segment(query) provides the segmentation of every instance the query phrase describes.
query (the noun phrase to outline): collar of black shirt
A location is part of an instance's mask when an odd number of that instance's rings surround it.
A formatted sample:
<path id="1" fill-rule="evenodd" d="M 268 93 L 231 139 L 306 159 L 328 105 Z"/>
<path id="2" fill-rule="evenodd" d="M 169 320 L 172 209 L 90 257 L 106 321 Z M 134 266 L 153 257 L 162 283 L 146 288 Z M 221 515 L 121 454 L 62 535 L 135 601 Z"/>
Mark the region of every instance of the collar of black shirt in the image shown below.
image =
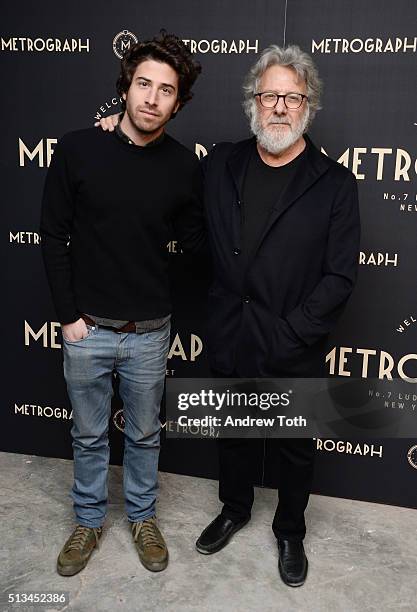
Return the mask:
<path id="1" fill-rule="evenodd" d="M 131 145 L 134 145 L 140 148 L 144 148 L 154 146 L 159 144 L 163 142 L 165 135 L 164 131 L 156 138 L 143 146 L 139 145 L 135 145 L 135 144 L 123 131 L 120 124 L 123 114 L 119 115 L 119 121 L 115 128 L 115 131 L 119 138 L 124 142 Z"/>

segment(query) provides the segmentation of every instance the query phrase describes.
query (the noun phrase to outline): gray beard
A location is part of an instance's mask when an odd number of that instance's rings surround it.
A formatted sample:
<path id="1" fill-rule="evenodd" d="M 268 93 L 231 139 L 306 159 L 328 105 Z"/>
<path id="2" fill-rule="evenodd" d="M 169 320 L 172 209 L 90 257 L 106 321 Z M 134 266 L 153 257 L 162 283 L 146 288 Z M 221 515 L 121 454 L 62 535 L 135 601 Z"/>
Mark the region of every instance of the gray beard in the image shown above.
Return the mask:
<path id="1" fill-rule="evenodd" d="M 251 131 L 255 135 L 260 146 L 271 154 L 278 154 L 283 152 L 292 146 L 304 133 L 308 124 L 309 116 L 309 110 L 308 107 L 297 127 L 289 126 L 291 128 L 283 133 L 279 129 L 275 130 L 264 129 L 259 120 L 258 113 L 256 109 L 252 116 L 250 124 Z"/>

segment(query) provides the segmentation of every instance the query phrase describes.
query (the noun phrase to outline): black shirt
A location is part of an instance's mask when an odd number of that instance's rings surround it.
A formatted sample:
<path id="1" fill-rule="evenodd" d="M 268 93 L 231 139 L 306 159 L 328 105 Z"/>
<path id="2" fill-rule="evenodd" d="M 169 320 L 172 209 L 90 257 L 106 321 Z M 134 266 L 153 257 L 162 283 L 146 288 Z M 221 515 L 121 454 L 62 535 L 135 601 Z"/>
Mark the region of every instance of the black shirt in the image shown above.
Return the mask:
<path id="1" fill-rule="evenodd" d="M 161 318 L 153 319 L 146 321 L 135 321 L 136 333 L 142 333 L 158 329 L 164 325 L 171 317 L 171 313 Z M 120 124 L 121 122 L 122 115 L 120 115 L 118 124 L 115 127 L 115 132 L 121 140 L 130 145 L 135 146 L 156 146 L 162 142 L 165 135 L 164 131 L 156 138 L 144 145 L 138 145 L 131 140 L 123 131 Z M 126 325 L 129 321 L 122 321 L 105 317 L 98 317 L 89 313 L 84 313 L 97 324 L 107 327 L 111 327 L 116 329 L 120 329 Z"/>
<path id="2" fill-rule="evenodd" d="M 56 147 L 45 183 L 41 223 L 42 250 L 49 282 L 59 321 L 64 324 L 77 320 L 81 313 L 92 313 L 98 317 L 132 321 L 141 321 L 167 316 L 171 311 L 171 304 L 168 273 L 168 242 L 175 236 L 185 250 L 199 251 L 204 248 L 201 171 L 196 155 L 166 134 L 159 146 L 137 147 L 125 142 L 116 134 L 92 128 L 66 134 Z"/>
<path id="3" fill-rule="evenodd" d="M 256 245 L 266 224 L 272 208 L 277 206 L 285 189 L 294 175 L 299 161 L 304 154 L 305 150 L 292 161 L 282 166 L 274 167 L 268 165 L 261 159 L 255 143 L 247 169 L 244 183 L 243 198 L 242 255 L 246 264 Z"/>

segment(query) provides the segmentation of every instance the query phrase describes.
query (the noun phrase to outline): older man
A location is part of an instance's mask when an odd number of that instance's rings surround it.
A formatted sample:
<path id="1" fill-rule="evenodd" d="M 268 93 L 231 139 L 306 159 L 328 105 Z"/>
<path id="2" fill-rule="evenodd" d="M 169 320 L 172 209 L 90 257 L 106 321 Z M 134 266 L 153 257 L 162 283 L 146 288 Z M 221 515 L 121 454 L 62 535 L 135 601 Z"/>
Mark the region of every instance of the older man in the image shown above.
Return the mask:
<path id="1" fill-rule="evenodd" d="M 244 106 L 254 137 L 241 142 L 217 144 L 204 160 L 206 208 L 214 268 L 214 278 L 209 297 L 208 352 L 214 375 L 232 377 L 323 377 L 326 336 L 333 328 L 353 288 L 357 269 L 360 230 L 356 181 L 351 172 L 319 152 L 305 133 L 319 107 L 321 86 L 316 69 L 310 57 L 295 45 L 283 49 L 273 45 L 265 50 L 246 78 Z M 307 561 L 302 543 L 306 530 L 304 516 L 312 483 L 314 450 L 312 439 L 283 439 L 275 446 L 279 467 L 279 503 L 273 522 L 273 530 L 278 542 L 280 576 L 290 586 L 302 586 L 307 574 Z M 249 521 L 253 499 L 253 440 L 223 439 L 219 442 L 219 488 L 223 509 L 196 542 L 197 551 L 206 554 L 217 552 L 226 545 L 232 535 Z"/>

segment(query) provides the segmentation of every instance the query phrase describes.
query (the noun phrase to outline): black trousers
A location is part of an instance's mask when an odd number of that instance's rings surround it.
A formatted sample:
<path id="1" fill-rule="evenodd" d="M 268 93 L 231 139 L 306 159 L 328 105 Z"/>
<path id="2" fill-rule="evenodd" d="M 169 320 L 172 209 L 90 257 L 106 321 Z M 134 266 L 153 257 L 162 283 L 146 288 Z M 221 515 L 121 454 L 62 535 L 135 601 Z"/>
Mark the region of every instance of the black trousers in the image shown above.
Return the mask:
<path id="1" fill-rule="evenodd" d="M 313 440 L 308 438 L 293 439 L 281 439 L 268 440 L 271 447 L 270 457 L 279 472 L 278 481 L 279 500 L 273 521 L 272 527 L 275 537 L 292 540 L 302 540 L 305 536 L 306 530 L 304 514 L 308 501 L 313 478 L 315 450 Z M 222 514 L 235 522 L 250 516 L 254 497 L 253 481 L 256 464 L 259 460 L 258 439 L 225 439 L 218 439 L 219 467 L 219 497 L 223 505 Z"/>
<path id="2" fill-rule="evenodd" d="M 301 540 L 305 537 L 306 529 L 304 513 L 308 503 L 313 477 L 315 452 L 313 439 L 308 438 L 283 438 L 267 440 L 269 448 L 268 459 L 272 462 L 278 473 L 278 483 L 279 499 L 272 526 L 273 532 L 277 538 L 292 540 Z M 222 515 L 236 522 L 250 517 L 254 498 L 254 480 L 256 468 L 263 459 L 263 450 L 260 446 L 264 441 L 257 439 L 245 439 L 226 438 L 218 440 L 219 472 L 219 498 L 223 504 Z M 213 377 L 228 377 L 212 370 Z M 231 378 L 239 377 L 232 373 Z"/>

